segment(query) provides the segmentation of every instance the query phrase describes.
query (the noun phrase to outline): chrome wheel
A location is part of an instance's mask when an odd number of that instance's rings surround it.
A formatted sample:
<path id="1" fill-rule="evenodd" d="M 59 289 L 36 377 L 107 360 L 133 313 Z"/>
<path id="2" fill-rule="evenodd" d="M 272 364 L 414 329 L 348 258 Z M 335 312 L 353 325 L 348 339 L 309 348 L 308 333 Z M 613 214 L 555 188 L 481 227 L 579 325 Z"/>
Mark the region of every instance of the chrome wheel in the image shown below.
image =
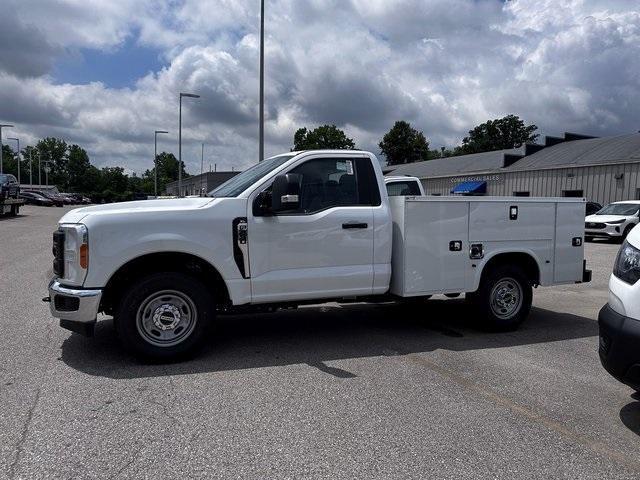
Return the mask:
<path id="1" fill-rule="evenodd" d="M 508 319 L 518 313 L 522 306 L 523 300 L 523 291 L 521 285 L 515 280 L 511 278 L 503 278 L 495 284 L 491 292 L 490 301 L 491 310 L 495 316 L 501 319 Z"/>
<path id="2" fill-rule="evenodd" d="M 197 311 L 194 303 L 188 296 L 181 292 L 173 290 L 165 290 L 159 292 L 155 292 L 144 300 L 137 311 L 136 320 L 137 329 L 144 340 L 153 345 L 161 347 L 168 347 L 176 345 L 185 340 L 194 330 L 197 320 Z"/>

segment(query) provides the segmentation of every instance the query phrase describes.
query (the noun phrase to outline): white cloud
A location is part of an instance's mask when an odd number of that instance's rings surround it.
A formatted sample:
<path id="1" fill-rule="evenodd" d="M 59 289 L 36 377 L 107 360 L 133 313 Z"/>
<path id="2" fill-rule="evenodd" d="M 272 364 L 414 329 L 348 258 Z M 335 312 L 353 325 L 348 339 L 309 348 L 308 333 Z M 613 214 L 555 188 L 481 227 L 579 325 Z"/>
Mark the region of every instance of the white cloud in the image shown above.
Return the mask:
<path id="1" fill-rule="evenodd" d="M 269 0 L 267 7 L 267 154 L 289 149 L 295 128 L 329 122 L 344 127 L 361 147 L 377 150 L 377 141 L 396 119 L 406 119 L 425 132 L 434 147 L 457 144 L 472 125 L 513 112 L 553 135 L 568 129 L 606 135 L 636 130 L 640 99 L 640 10 L 635 3 L 623 1 L 567 1 L 516 0 L 505 3 L 495 0 L 350 0 Z M 150 166 L 154 128 L 169 129 L 172 134 L 161 138 L 160 148 L 176 152 L 178 91 L 193 91 L 202 95 L 201 99 L 184 101 L 183 155 L 190 171 L 199 171 L 200 141 L 207 142 L 207 164 L 217 162 L 220 168 L 243 168 L 257 159 L 257 32 L 258 22 L 257 2 L 245 0 L 187 0 L 162 4 L 145 0 L 40 2 L 33 0 L 10 1 L 12 56 L 0 57 L 0 120 L 17 124 L 16 133 L 30 142 L 41 136 L 56 135 L 83 145 L 99 165 L 122 165 L 139 172 Z M 59 57 L 87 47 L 110 52 L 122 47 L 127 39 L 162 50 L 167 66 L 140 79 L 130 88 L 116 89 L 102 83 L 58 85 L 48 74 Z"/>

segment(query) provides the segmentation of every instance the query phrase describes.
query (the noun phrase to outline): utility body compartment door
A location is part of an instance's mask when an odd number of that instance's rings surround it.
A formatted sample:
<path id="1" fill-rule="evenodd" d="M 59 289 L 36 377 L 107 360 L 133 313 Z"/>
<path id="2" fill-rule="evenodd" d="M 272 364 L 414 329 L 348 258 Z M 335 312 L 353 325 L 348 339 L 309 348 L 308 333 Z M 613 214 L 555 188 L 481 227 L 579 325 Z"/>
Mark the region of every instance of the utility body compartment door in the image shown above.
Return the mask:
<path id="1" fill-rule="evenodd" d="M 468 235 L 468 225 L 469 205 L 467 201 L 440 201 L 436 200 L 424 201 L 402 197 L 390 197 L 394 220 L 392 293 L 404 296 L 412 296 L 442 293 L 458 293 L 464 291 L 467 281 L 467 272 L 470 267 Z"/>
<path id="2" fill-rule="evenodd" d="M 582 281 L 583 271 L 584 247 L 584 229 L 585 203 L 572 203 L 557 202 L 556 225 L 554 273 L 554 283 L 571 283 Z"/>

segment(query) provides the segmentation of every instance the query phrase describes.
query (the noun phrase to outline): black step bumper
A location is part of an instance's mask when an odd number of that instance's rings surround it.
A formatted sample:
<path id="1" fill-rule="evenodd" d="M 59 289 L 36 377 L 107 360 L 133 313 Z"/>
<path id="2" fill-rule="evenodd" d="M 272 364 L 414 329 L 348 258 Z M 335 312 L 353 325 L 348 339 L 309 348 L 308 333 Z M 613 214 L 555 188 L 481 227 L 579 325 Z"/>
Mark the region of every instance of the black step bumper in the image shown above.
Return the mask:
<path id="1" fill-rule="evenodd" d="M 600 333 L 599 340 L 599 354 L 602 365 L 614 378 L 640 392 L 640 321 L 618 314 L 607 304 L 601 309 L 598 319 Z"/>

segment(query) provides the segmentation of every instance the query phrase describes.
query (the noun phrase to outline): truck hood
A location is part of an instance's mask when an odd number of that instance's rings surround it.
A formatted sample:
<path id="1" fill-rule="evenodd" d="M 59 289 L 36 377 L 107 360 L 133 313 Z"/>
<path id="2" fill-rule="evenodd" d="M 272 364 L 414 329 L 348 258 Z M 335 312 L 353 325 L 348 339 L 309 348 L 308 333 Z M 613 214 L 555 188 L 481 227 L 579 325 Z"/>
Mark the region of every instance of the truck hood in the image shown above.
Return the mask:
<path id="1" fill-rule="evenodd" d="M 201 208 L 216 200 L 216 199 L 208 197 L 199 197 L 197 198 L 189 198 L 135 201 L 130 202 L 114 203 L 84 207 L 76 209 L 70 211 L 61 218 L 59 223 L 79 223 L 89 215 L 106 215 L 119 214 L 142 213 L 142 212 L 151 213 L 172 212 L 190 210 Z"/>
<path id="2" fill-rule="evenodd" d="M 622 215 L 597 215 L 593 214 L 595 215 L 590 215 L 585 218 L 585 222 L 607 223 L 614 221 L 626 220 L 630 217 Z"/>

